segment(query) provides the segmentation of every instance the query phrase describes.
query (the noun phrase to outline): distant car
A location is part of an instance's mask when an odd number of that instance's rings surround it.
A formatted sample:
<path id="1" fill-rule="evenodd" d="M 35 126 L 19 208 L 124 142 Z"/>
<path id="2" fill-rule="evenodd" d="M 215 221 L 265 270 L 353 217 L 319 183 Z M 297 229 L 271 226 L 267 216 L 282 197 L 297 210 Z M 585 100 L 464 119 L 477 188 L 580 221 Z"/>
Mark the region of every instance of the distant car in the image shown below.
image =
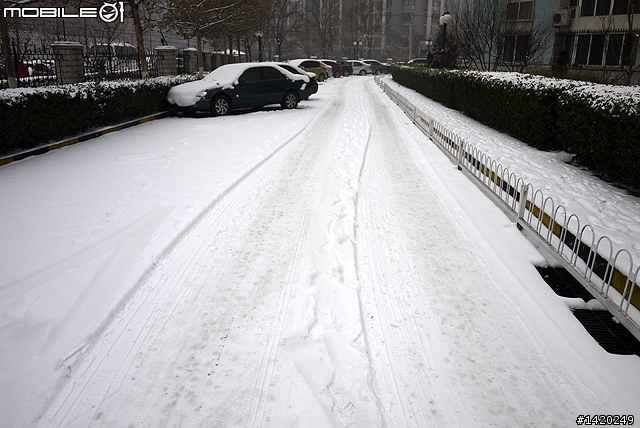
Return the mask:
<path id="1" fill-rule="evenodd" d="M 325 69 L 327 73 L 327 78 L 332 77 L 333 75 L 333 70 L 331 65 L 321 60 L 319 60 L 319 61 Z"/>
<path id="2" fill-rule="evenodd" d="M 353 68 L 349 63 L 348 61 L 342 60 L 338 60 L 337 63 L 341 65 L 342 69 L 342 76 L 347 77 L 353 74 Z"/>
<path id="3" fill-rule="evenodd" d="M 56 76 L 55 65 L 52 61 L 36 60 L 32 60 L 31 62 L 26 65 L 30 68 L 30 76 Z"/>
<path id="4" fill-rule="evenodd" d="M 318 89 L 318 85 L 315 73 L 305 71 L 297 67 L 287 63 L 283 63 L 277 62 L 275 64 L 289 71 L 294 74 L 306 75 L 309 76 L 310 81 L 309 82 L 304 89 L 301 89 L 301 93 L 304 92 L 309 94 L 300 98 L 303 99 L 308 99 L 310 95 L 317 93 Z"/>
<path id="5" fill-rule="evenodd" d="M 319 60 L 315 59 L 297 59 L 289 61 L 289 63 L 302 69 L 306 71 L 312 72 L 316 74 L 317 82 L 322 82 L 328 78 L 329 76 L 325 67 Z"/>
<path id="6" fill-rule="evenodd" d="M 167 101 L 181 110 L 189 112 L 208 111 L 215 116 L 223 116 L 236 109 L 260 107 L 272 104 L 279 104 L 286 109 L 293 109 L 297 107 L 299 100 L 309 98 L 305 89 L 310 80 L 309 76 L 305 75 L 292 73 L 273 63 L 236 63 L 221 66 L 200 80 L 175 86 L 170 89 L 167 96 Z"/>
<path id="7" fill-rule="evenodd" d="M 353 73 L 356 74 L 364 76 L 364 75 L 371 74 L 372 70 L 370 65 L 360 61 L 356 60 L 350 60 L 349 62 L 353 69 Z"/>
<path id="8" fill-rule="evenodd" d="M 371 66 L 372 72 L 372 73 L 377 75 L 382 74 L 386 74 L 388 71 L 388 66 L 376 60 L 364 60 L 361 62 L 363 62 Z"/>
<path id="9" fill-rule="evenodd" d="M 431 61 L 427 58 L 415 58 L 410 60 L 409 59 L 408 63 L 413 64 L 429 64 Z"/>
<path id="10" fill-rule="evenodd" d="M 321 59 L 322 62 L 326 64 L 331 66 L 332 70 L 332 74 L 334 78 L 338 78 L 342 76 L 343 75 L 343 71 L 342 66 L 337 62 L 338 61 Z"/>

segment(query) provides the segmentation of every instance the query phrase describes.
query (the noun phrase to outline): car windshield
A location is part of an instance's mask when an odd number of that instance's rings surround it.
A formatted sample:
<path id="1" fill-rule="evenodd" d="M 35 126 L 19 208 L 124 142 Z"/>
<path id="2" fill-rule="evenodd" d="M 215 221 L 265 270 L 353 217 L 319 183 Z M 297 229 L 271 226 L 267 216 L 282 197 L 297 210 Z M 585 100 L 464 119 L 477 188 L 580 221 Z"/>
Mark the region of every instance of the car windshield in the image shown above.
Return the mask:
<path id="1" fill-rule="evenodd" d="M 246 63 L 241 63 L 239 64 L 229 64 L 221 66 L 216 69 L 212 72 L 205 76 L 203 80 L 208 81 L 214 81 L 224 83 L 230 82 L 234 82 L 246 69 L 252 67 Z"/>
<path id="2" fill-rule="evenodd" d="M 293 67 L 286 64 L 277 64 L 281 67 L 292 73 L 297 74 L 303 74 L 301 73 Z"/>

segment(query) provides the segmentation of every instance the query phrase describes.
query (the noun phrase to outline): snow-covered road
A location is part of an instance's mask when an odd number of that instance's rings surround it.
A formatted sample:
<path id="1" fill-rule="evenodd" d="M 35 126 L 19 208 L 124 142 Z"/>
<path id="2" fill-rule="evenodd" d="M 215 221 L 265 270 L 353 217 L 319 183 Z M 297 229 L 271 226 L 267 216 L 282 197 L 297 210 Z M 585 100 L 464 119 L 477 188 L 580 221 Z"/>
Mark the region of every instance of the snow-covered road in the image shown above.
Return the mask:
<path id="1" fill-rule="evenodd" d="M 317 98 L 295 111 L 271 111 L 232 116 L 226 124 L 244 137 L 232 139 L 220 126 L 222 118 L 170 119 L 161 122 L 246 147 L 246 168 L 234 169 L 212 156 L 209 165 L 192 165 L 193 184 L 210 190 L 179 199 L 176 209 L 165 200 L 150 200 L 133 211 L 141 217 L 118 235 L 102 232 L 101 245 L 111 248 L 127 234 L 139 235 L 126 251 L 84 257 L 102 284 L 106 269 L 130 287 L 107 299 L 123 304 L 104 304 L 77 346 L 56 357 L 50 333 L 66 323 L 92 319 L 75 311 L 99 306 L 79 298 L 66 316 L 54 316 L 39 348 L 52 351 L 40 361 L 58 362 L 47 386 L 35 389 L 44 408 L 23 409 L 12 421 L 45 427 L 150 426 L 217 427 L 369 427 L 574 426 L 577 414 L 634 414 L 640 418 L 640 362 L 637 356 L 612 356 L 601 350 L 571 314 L 566 303 L 549 289 L 533 266 L 546 263 L 514 225 L 423 136 L 369 78 L 354 77 L 323 83 Z M 4 308 L 32 292 L 26 277 L 2 283 Z M 270 122 L 290 125 L 269 147 L 264 127 Z M 3 330 L 29 320 L 27 304 L 23 314 L 3 315 Z M 229 171 L 211 191 L 207 168 Z M 162 139 L 160 131 L 152 133 L 141 153 L 158 153 L 151 144 Z M 139 273 L 137 280 L 116 272 L 114 260 Z M 138 164 L 160 158 L 147 154 L 145 159 L 131 155 L 125 158 Z M 86 287 L 81 289 L 99 299 L 103 293 Z M 182 143 L 194 143 L 191 136 L 182 134 Z M 123 204 L 141 195 L 136 189 Z M 170 185 L 170 179 L 157 177 L 155 181 Z"/>

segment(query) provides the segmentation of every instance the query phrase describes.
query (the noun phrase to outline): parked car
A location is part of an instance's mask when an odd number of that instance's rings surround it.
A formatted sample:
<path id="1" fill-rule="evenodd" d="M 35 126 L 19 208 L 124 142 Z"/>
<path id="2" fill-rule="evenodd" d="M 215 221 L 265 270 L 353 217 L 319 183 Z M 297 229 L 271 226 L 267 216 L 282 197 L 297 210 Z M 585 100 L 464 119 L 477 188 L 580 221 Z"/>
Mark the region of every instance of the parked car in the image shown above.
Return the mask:
<path id="1" fill-rule="evenodd" d="M 318 82 L 322 82 L 328 78 L 329 76 L 325 67 L 319 60 L 313 59 L 297 59 L 289 61 L 289 63 L 302 69 L 311 72 L 315 73 L 317 78 Z"/>
<path id="2" fill-rule="evenodd" d="M 26 64 L 30 70 L 30 76 L 56 76 L 55 64 L 53 60 L 45 60 L 35 59 L 30 61 Z"/>
<path id="3" fill-rule="evenodd" d="M 325 69 L 327 74 L 327 78 L 333 76 L 333 71 L 332 66 L 325 62 L 321 60 L 319 60 L 319 61 Z"/>
<path id="4" fill-rule="evenodd" d="M 388 71 L 388 66 L 376 60 L 375 60 L 370 59 L 361 61 L 371 66 L 372 73 L 377 75 L 382 74 L 386 74 Z"/>
<path id="5" fill-rule="evenodd" d="M 353 68 L 349 62 L 344 60 L 335 61 L 340 64 L 342 68 L 342 76 L 347 77 L 353 74 Z"/>
<path id="6" fill-rule="evenodd" d="M 356 74 L 364 76 L 364 75 L 373 73 L 370 65 L 360 61 L 356 60 L 350 60 L 349 62 L 353 69 L 353 74 Z"/>
<path id="7" fill-rule="evenodd" d="M 236 63 L 221 66 L 200 80 L 175 86 L 170 89 L 167 96 L 167 101 L 179 109 L 187 112 L 208 111 L 215 116 L 225 115 L 236 109 L 261 107 L 272 104 L 280 104 L 282 108 L 291 109 L 296 108 L 300 100 L 308 98 L 306 87 L 309 82 L 309 76 L 305 75 L 292 73 L 273 63 Z"/>
<path id="8" fill-rule="evenodd" d="M 287 63 L 274 63 L 277 65 L 289 71 L 294 74 L 306 75 L 309 76 L 310 81 L 309 82 L 304 89 L 301 89 L 301 93 L 303 92 L 308 93 L 306 96 L 302 94 L 301 99 L 308 99 L 310 95 L 317 93 L 318 85 L 315 73 L 305 71 L 297 67 Z"/>
<path id="9" fill-rule="evenodd" d="M 329 60 L 323 59 L 321 61 L 326 64 L 330 66 L 332 70 L 332 74 L 334 78 L 338 78 L 342 76 L 343 74 L 343 70 L 341 65 L 337 62 L 333 60 Z"/>

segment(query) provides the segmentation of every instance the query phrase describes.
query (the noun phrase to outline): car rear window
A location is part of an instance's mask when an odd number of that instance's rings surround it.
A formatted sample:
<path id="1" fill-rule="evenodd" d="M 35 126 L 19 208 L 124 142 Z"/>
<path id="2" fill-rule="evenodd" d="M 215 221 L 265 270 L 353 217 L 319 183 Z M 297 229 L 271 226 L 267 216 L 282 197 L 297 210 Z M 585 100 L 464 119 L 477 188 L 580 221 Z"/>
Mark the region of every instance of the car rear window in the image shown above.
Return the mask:
<path id="1" fill-rule="evenodd" d="M 264 80 L 275 80 L 286 79 L 286 75 L 285 77 L 281 72 L 274 68 L 270 67 L 263 67 L 263 76 Z"/>

